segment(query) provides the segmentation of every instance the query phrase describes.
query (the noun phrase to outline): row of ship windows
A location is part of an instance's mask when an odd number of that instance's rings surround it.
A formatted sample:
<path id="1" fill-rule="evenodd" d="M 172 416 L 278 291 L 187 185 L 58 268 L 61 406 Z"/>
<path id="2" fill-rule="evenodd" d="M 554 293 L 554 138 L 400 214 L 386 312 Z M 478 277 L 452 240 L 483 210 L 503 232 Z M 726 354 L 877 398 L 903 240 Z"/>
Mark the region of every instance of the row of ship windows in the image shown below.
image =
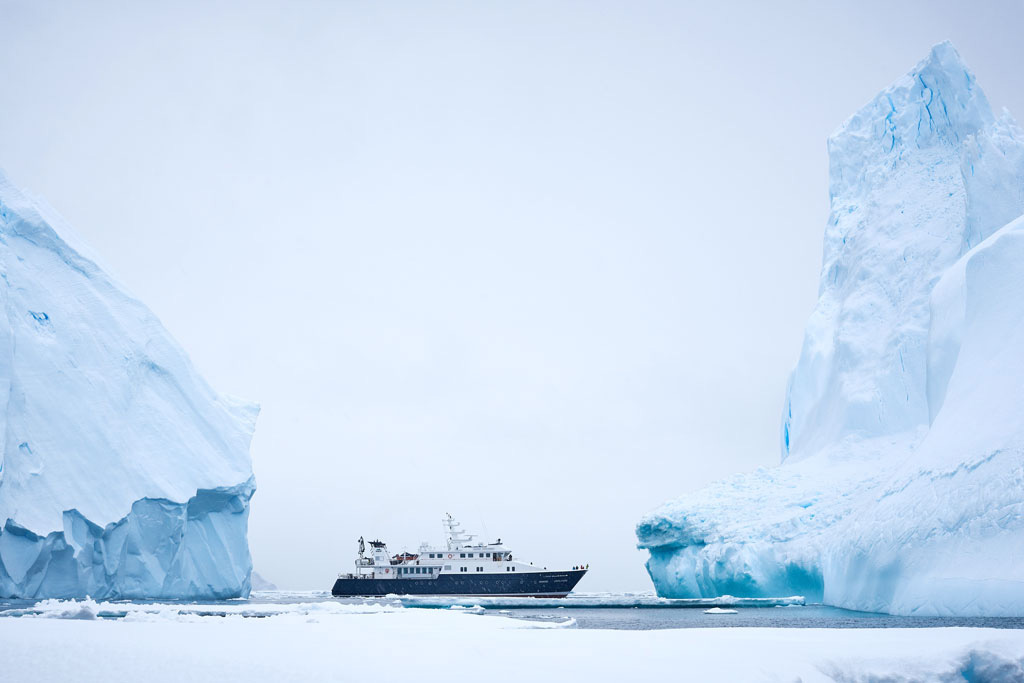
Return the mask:
<path id="1" fill-rule="evenodd" d="M 464 559 L 477 557 L 482 558 L 490 558 L 493 556 L 500 556 L 500 553 L 485 553 L 481 552 L 479 553 L 459 553 L 459 557 Z M 432 559 L 440 559 L 444 557 L 444 553 L 429 553 L 428 557 Z"/>
<path id="2" fill-rule="evenodd" d="M 433 573 L 435 567 L 398 567 L 398 573 L 408 574 L 413 573 Z M 515 566 L 505 567 L 505 571 L 515 571 Z M 452 570 L 452 564 L 445 564 L 444 568 L 450 571 Z M 469 571 L 469 567 L 459 567 L 459 571 Z M 483 567 L 476 567 L 476 571 L 483 571 Z"/>
<path id="3" fill-rule="evenodd" d="M 486 571 L 484 567 L 479 567 L 479 566 L 474 569 L 478 572 Z M 469 568 L 464 566 L 460 568 L 460 572 L 468 572 Z M 515 565 L 510 567 L 506 567 L 506 571 L 515 571 Z M 446 569 L 450 569 L 450 566 L 446 566 Z"/>

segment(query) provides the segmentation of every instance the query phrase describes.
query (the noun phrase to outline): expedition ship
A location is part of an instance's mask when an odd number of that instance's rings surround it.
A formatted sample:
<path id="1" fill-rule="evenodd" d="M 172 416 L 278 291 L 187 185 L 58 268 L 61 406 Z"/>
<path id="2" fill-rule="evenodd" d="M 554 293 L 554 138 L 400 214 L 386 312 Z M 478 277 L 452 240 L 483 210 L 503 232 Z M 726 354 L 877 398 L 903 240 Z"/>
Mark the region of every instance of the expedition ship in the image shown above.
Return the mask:
<path id="1" fill-rule="evenodd" d="M 446 534 L 445 546 L 440 548 L 424 543 L 417 553 L 403 553 L 390 556 L 385 543 L 378 540 L 370 541 L 369 558 L 362 536 L 359 540 L 359 550 L 354 573 L 340 573 L 331 591 L 334 596 L 432 595 L 516 597 L 565 597 L 589 570 L 583 566 L 561 571 L 552 571 L 513 559 L 512 553 L 498 540 L 493 543 L 474 543 L 475 536 L 462 531 L 450 514 L 443 521 Z"/>

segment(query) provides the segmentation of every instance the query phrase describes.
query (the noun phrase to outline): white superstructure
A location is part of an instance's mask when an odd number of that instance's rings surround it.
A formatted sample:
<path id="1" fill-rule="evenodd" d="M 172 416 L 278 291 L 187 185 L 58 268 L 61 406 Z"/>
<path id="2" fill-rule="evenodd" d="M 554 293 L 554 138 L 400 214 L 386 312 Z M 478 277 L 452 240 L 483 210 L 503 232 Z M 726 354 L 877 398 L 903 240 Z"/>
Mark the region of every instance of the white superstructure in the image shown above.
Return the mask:
<path id="1" fill-rule="evenodd" d="M 364 541 L 360 538 L 359 554 L 355 562 L 355 574 L 341 574 L 338 578 L 403 579 L 407 578 L 428 579 L 444 574 L 456 574 L 467 575 L 543 572 L 547 568 L 514 559 L 512 552 L 499 539 L 492 543 L 477 543 L 475 535 L 466 533 L 451 515 L 447 514 L 442 521 L 445 534 L 445 543 L 443 547 L 434 547 L 427 543 L 422 544 L 416 554 L 402 552 L 391 557 L 384 542 L 377 540 L 370 542 L 370 551 L 367 556 Z"/>

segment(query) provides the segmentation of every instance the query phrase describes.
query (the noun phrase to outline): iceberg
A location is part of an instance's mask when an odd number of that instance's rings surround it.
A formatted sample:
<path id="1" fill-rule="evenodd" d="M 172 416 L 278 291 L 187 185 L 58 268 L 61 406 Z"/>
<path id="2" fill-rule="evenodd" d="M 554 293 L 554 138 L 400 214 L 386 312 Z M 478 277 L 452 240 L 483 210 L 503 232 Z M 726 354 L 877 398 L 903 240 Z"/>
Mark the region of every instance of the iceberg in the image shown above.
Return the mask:
<path id="1" fill-rule="evenodd" d="M 0 473 L 0 598 L 224 598 L 249 595 L 251 563 L 247 539 L 248 505 L 255 488 L 248 448 L 259 408 L 216 394 L 196 372 L 189 360 L 154 315 L 105 272 L 89 249 L 51 209 L 16 188 L 0 173 Z"/>
<path id="2" fill-rule="evenodd" d="M 637 526 L 638 545 L 649 550 L 648 570 L 659 595 L 675 598 L 792 595 L 856 610 L 925 615 L 1024 615 L 1024 420 L 1018 407 L 1024 404 L 1024 152 L 1024 133 L 1006 111 L 997 118 L 973 76 L 950 43 L 941 43 L 906 76 L 881 92 L 828 139 L 831 211 L 825 233 L 818 302 L 808 321 L 801 353 L 786 390 L 780 433 L 781 465 L 735 476 L 666 504 L 643 518 Z"/>
<path id="3" fill-rule="evenodd" d="M 255 570 L 251 572 L 250 582 L 252 591 L 275 592 L 279 590 L 275 584 L 262 576 Z"/>

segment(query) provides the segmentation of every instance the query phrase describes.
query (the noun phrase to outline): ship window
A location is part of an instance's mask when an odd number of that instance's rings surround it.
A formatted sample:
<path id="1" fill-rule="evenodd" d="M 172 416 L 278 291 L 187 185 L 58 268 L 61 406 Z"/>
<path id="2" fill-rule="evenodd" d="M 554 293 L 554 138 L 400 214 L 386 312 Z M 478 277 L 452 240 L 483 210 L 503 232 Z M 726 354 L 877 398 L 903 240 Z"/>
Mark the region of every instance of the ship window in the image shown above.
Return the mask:
<path id="1" fill-rule="evenodd" d="M 465 553 L 461 553 L 460 556 L 460 558 L 465 558 L 466 556 L 466 554 Z"/>
<path id="2" fill-rule="evenodd" d="M 516 569 L 515 566 L 512 566 L 511 568 L 513 572 L 517 570 Z"/>

